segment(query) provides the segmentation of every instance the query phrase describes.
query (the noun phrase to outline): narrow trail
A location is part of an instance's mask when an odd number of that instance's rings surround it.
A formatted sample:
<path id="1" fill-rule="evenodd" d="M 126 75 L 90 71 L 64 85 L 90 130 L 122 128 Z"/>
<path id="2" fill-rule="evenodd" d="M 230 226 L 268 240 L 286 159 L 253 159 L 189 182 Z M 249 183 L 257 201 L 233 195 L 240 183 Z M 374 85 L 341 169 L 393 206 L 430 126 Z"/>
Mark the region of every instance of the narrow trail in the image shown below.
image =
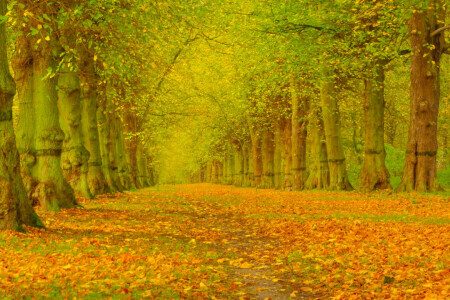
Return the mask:
<path id="1" fill-rule="evenodd" d="M 278 240 L 267 238 L 261 238 L 261 228 L 255 220 L 250 220 L 224 209 L 225 203 L 221 206 L 211 203 L 211 197 L 202 195 L 185 195 L 181 192 L 175 192 L 181 203 L 197 213 L 186 213 L 190 220 L 190 228 L 191 232 L 208 232 L 207 236 L 183 234 L 183 237 L 194 238 L 190 242 L 203 243 L 210 249 L 223 254 L 224 257 L 233 257 L 222 261 L 229 264 L 226 268 L 228 279 L 232 290 L 236 289 L 235 296 L 244 299 L 310 299 L 319 297 L 310 293 L 301 292 L 299 284 L 290 278 L 282 277 L 280 268 L 286 263 L 279 259 L 274 265 L 273 263 L 277 258 L 272 256 L 274 252 L 281 252 L 283 246 Z M 214 242 L 207 240 L 211 232 L 223 238 Z"/>
<path id="2" fill-rule="evenodd" d="M 312 297 L 312 295 L 304 293 L 299 294 L 298 289 L 288 278 L 280 278 L 276 268 L 267 263 L 259 262 L 266 257 L 269 261 L 273 252 L 274 248 L 282 247 L 278 241 L 270 239 L 265 239 L 257 238 L 257 232 L 255 232 L 254 224 L 249 224 L 244 218 L 228 213 L 221 213 L 219 209 L 206 204 L 202 202 L 193 202 L 192 204 L 196 210 L 213 212 L 198 215 L 196 223 L 198 228 L 202 228 L 208 231 L 215 231 L 219 232 L 227 238 L 217 243 L 209 244 L 211 248 L 219 252 L 226 253 L 230 256 L 235 257 L 231 262 L 227 269 L 229 277 L 228 280 L 235 286 L 240 285 L 241 293 L 245 293 L 249 299 L 294 299 L 307 299 Z"/>

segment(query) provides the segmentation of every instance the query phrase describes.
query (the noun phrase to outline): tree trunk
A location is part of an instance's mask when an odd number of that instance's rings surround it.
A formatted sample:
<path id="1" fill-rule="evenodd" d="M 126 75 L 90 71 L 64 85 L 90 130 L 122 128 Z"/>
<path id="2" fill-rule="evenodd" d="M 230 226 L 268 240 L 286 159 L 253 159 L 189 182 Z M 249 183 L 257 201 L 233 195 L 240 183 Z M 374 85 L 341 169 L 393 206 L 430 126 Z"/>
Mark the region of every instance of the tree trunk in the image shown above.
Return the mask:
<path id="1" fill-rule="evenodd" d="M 110 125 L 110 141 L 108 150 L 108 154 L 110 162 L 112 179 L 115 183 L 119 191 L 123 191 L 124 187 L 121 182 L 119 175 L 119 159 L 117 151 L 117 141 L 120 137 L 119 131 L 120 129 L 118 122 L 114 105 L 111 98 L 107 97 L 107 108 L 108 106 L 107 115 L 107 119 Z"/>
<path id="2" fill-rule="evenodd" d="M 411 76 L 410 122 L 403 177 L 397 191 L 410 191 L 415 190 L 421 192 L 436 190 L 440 189 L 437 181 L 436 158 L 438 145 L 437 140 L 437 124 L 440 95 L 440 61 L 444 45 L 444 30 L 432 37 L 431 33 L 445 24 L 443 1 L 429 0 L 429 8 L 423 11 L 417 10 L 413 14 L 410 24 L 410 37 L 412 50 L 411 65 Z"/>
<path id="3" fill-rule="evenodd" d="M 77 205 L 73 190 L 64 178 L 61 169 L 61 161 L 62 143 L 64 139 L 64 134 L 60 127 L 57 103 L 56 78 L 45 78 L 49 69 L 56 70 L 56 57 L 52 57 L 52 51 L 58 52 L 59 46 L 54 35 L 49 42 L 44 41 L 39 44 L 39 48 L 34 49 L 35 42 L 33 38 L 23 35 L 18 38 L 17 49 L 21 49 L 12 60 L 18 85 L 19 118 L 17 127 L 18 147 L 21 154 L 22 172 L 25 179 L 28 194 L 34 203 L 39 203 L 45 210 L 58 210 L 62 208 L 72 208 Z"/>
<path id="4" fill-rule="evenodd" d="M 22 224 L 37 227 L 44 227 L 39 218 L 34 211 L 29 200 L 26 196 L 26 192 L 20 174 L 20 161 L 19 154 L 17 149 L 13 126 L 12 109 L 12 104 L 15 91 L 15 87 L 14 82 L 9 72 L 6 47 L 7 43 L 6 30 L 6 21 L 0 24 L 0 230 L 8 229 L 13 230 L 24 231 Z M 6 0 L 0 0 L 0 16 L 4 16 L 6 12 Z"/>
<path id="5" fill-rule="evenodd" d="M 385 106 L 384 91 L 384 82 L 385 76 L 382 64 L 379 62 L 373 69 L 376 73 L 374 77 L 365 79 L 364 109 L 365 125 L 365 148 L 364 163 L 361 172 L 361 190 L 366 192 L 378 189 L 385 189 L 390 188 L 389 177 L 389 173 L 385 165 L 385 156 L 386 156 L 384 144 L 384 110 Z"/>
<path id="6" fill-rule="evenodd" d="M 323 121 L 320 112 L 319 108 L 316 108 L 313 118 L 310 122 L 311 145 L 311 160 L 310 173 L 307 180 L 305 184 L 305 189 L 327 189 L 329 186 L 330 177 L 329 179 L 329 170 L 327 156 L 327 152 L 324 129 Z"/>
<path id="7" fill-rule="evenodd" d="M 212 162 L 210 161 L 209 160 L 206 164 L 206 177 L 205 181 L 209 183 L 213 182 L 212 181 L 212 175 L 211 177 L 212 171 Z"/>
<path id="8" fill-rule="evenodd" d="M 235 142 L 233 146 L 234 158 L 234 177 L 233 184 L 236 186 L 242 186 L 243 182 L 244 172 L 244 164 L 241 145 L 239 142 Z"/>
<path id="9" fill-rule="evenodd" d="M 274 135 L 271 130 L 267 130 L 263 132 L 262 143 L 262 155 L 263 169 L 262 188 L 274 188 Z"/>
<path id="10" fill-rule="evenodd" d="M 262 161 L 261 144 L 261 140 L 260 133 L 255 130 L 251 125 L 250 126 L 249 124 L 252 147 L 253 166 L 254 178 L 254 186 L 256 187 L 260 187 L 262 182 Z"/>
<path id="11" fill-rule="evenodd" d="M 277 189 L 281 189 L 282 185 L 282 176 L 283 172 L 282 167 L 282 154 L 283 150 L 282 131 L 282 121 L 277 121 L 274 125 L 275 130 L 274 131 L 274 144 L 275 148 L 274 151 L 274 188 Z"/>
<path id="12" fill-rule="evenodd" d="M 121 184 L 123 188 L 127 190 L 136 188 L 130 170 L 130 165 L 128 159 L 130 158 L 126 154 L 126 150 L 124 140 L 123 128 L 120 119 L 116 117 L 117 131 L 116 148 L 117 157 L 118 171 L 119 179 Z"/>
<path id="13" fill-rule="evenodd" d="M 340 118 L 336 96 L 334 96 L 334 83 L 329 81 L 323 81 L 321 84 L 321 97 L 322 109 L 326 139 L 326 143 L 329 169 L 330 171 L 330 184 L 329 189 L 334 190 L 351 190 L 352 188 L 347 176 L 345 160 L 340 129 Z"/>
<path id="14" fill-rule="evenodd" d="M 291 140 L 292 136 L 292 123 L 289 119 L 289 121 L 284 122 L 283 135 L 283 151 L 284 171 L 283 186 L 283 190 L 292 191 L 292 175 L 291 171 L 292 163 L 292 144 Z"/>
<path id="15" fill-rule="evenodd" d="M 298 84 L 294 78 L 291 82 L 292 108 L 292 166 L 291 171 L 293 175 L 293 184 L 292 186 L 293 190 L 303 190 L 306 179 L 306 148 L 307 126 L 307 120 L 306 120 L 308 105 L 306 98 L 299 95 Z"/>
<path id="16" fill-rule="evenodd" d="M 254 161 L 253 156 L 252 145 L 251 141 L 247 141 L 246 146 L 247 144 L 248 162 L 248 180 L 250 188 L 255 186 L 254 169 Z"/>
<path id="17" fill-rule="evenodd" d="M 228 180 L 227 178 L 228 174 L 228 158 L 229 160 L 228 154 L 225 148 L 225 154 L 223 164 L 222 175 L 222 179 L 221 184 L 222 184 L 226 185 Z"/>
<path id="18" fill-rule="evenodd" d="M 143 147 L 142 143 L 139 143 L 137 149 L 137 173 L 138 183 L 140 187 L 148 187 L 149 185 L 147 175 L 147 170 L 145 170 L 149 167 L 147 165 L 146 154 Z M 205 170 L 206 172 L 205 177 L 203 181 L 207 183 L 209 178 L 207 178 L 208 174 L 207 170 Z"/>
<path id="19" fill-rule="evenodd" d="M 106 183 L 108 184 L 108 188 L 112 191 L 118 191 L 119 189 L 115 180 L 114 179 L 113 172 L 110 157 L 110 152 L 113 143 L 111 135 L 110 124 L 108 117 L 106 92 L 103 88 L 98 98 L 97 118 L 98 124 L 99 137 L 101 157 L 102 163 L 102 171 L 105 177 Z"/>
<path id="20" fill-rule="evenodd" d="M 243 143 L 242 149 L 243 161 L 244 172 L 243 175 L 243 185 L 241 186 L 248 187 L 251 185 L 249 177 L 249 153 L 248 142 L 246 141 L 244 142 Z"/>
<path id="21" fill-rule="evenodd" d="M 227 151 L 228 155 L 227 168 L 227 185 L 232 185 L 233 183 L 233 179 L 235 171 L 234 168 L 234 159 L 233 150 L 231 145 L 228 145 Z"/>
<path id="22" fill-rule="evenodd" d="M 59 119 L 60 124 L 65 136 L 63 143 L 63 150 L 61 156 L 61 165 L 64 177 L 74 190 L 76 196 L 91 199 L 92 195 L 89 189 L 87 178 L 89 153 L 84 146 L 81 123 L 81 107 L 80 84 L 78 75 L 75 71 L 71 71 L 65 63 L 58 79 L 58 97 Z"/>
<path id="23" fill-rule="evenodd" d="M 81 84 L 82 88 L 81 93 L 81 108 L 82 112 L 81 117 L 81 123 L 83 138 L 83 145 L 89 153 L 87 180 L 90 191 L 94 195 L 100 195 L 110 191 L 102 170 L 102 162 L 100 150 L 99 131 L 97 121 L 97 88 L 98 80 L 95 71 L 93 55 L 81 47 L 79 49 L 80 59 L 79 70 Z"/>

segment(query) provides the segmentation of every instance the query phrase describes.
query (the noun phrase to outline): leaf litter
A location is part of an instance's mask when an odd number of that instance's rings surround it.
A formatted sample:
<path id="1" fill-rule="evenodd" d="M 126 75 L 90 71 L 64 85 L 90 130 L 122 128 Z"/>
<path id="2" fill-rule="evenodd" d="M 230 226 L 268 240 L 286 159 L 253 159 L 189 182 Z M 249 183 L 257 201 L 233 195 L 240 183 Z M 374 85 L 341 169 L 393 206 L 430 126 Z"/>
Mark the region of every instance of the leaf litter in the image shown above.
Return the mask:
<path id="1" fill-rule="evenodd" d="M 373 193 L 308 191 L 302 192 L 287 192 L 238 188 L 208 184 L 168 186 L 102 196 L 94 200 L 79 199 L 86 209 L 71 209 L 56 213 L 37 210 L 48 230 L 29 228 L 27 234 L 7 231 L 0 233 L 0 294 L 7 299 L 32 297 L 38 299 L 71 299 L 78 298 L 101 299 L 115 298 L 126 299 L 180 299 L 374 299 L 384 298 L 403 299 L 420 298 L 427 299 L 446 299 L 450 292 L 450 210 L 448 197 L 434 195 Z"/>

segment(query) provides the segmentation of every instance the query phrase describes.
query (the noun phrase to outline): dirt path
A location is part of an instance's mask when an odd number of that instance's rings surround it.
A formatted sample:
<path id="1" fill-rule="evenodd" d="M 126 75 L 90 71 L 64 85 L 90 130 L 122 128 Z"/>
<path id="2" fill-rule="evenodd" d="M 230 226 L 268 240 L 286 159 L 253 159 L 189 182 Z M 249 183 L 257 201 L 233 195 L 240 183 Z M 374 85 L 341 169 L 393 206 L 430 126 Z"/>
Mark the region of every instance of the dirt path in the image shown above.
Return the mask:
<path id="1" fill-rule="evenodd" d="M 235 258 L 228 261 L 229 265 L 227 269 L 229 275 L 228 280 L 232 287 L 240 290 L 234 295 L 244 299 L 317 299 L 318 295 L 313 295 L 309 293 L 302 292 L 298 283 L 289 278 L 283 277 L 280 269 L 285 266 L 285 262 L 277 260 L 271 256 L 275 249 L 279 249 L 283 246 L 276 240 L 260 237 L 259 227 L 252 221 L 241 216 L 223 211 L 222 207 L 215 206 L 205 201 L 201 201 L 201 196 L 200 199 L 187 198 L 185 203 L 192 207 L 193 210 L 199 212 L 195 217 L 195 222 L 197 229 L 201 229 L 207 232 L 218 232 L 223 237 L 227 237 L 219 242 L 209 244 L 210 248 L 214 249 L 218 252 L 227 253 L 227 255 Z M 277 263 L 273 264 L 274 259 Z"/>

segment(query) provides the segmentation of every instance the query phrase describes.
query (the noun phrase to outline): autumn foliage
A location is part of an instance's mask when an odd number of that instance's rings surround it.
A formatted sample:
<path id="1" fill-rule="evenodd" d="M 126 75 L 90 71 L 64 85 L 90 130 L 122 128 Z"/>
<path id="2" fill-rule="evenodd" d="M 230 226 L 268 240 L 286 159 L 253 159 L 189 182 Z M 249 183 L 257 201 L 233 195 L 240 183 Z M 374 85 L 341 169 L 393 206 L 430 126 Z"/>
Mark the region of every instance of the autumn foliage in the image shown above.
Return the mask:
<path id="1" fill-rule="evenodd" d="M 37 210 L 48 230 L 28 228 L 28 234 L 7 231 L 0 233 L 0 294 L 7 299 L 27 298 L 56 298 L 120 299 L 143 298 L 156 299 L 179 298 L 212 299 L 294 298 L 343 299 L 446 299 L 450 292 L 450 209 L 447 197 L 431 195 L 345 192 L 283 192 L 272 190 L 257 190 L 207 184 L 155 187 L 135 192 L 110 194 L 95 200 L 81 200 L 84 209 L 70 209 L 57 213 Z"/>

